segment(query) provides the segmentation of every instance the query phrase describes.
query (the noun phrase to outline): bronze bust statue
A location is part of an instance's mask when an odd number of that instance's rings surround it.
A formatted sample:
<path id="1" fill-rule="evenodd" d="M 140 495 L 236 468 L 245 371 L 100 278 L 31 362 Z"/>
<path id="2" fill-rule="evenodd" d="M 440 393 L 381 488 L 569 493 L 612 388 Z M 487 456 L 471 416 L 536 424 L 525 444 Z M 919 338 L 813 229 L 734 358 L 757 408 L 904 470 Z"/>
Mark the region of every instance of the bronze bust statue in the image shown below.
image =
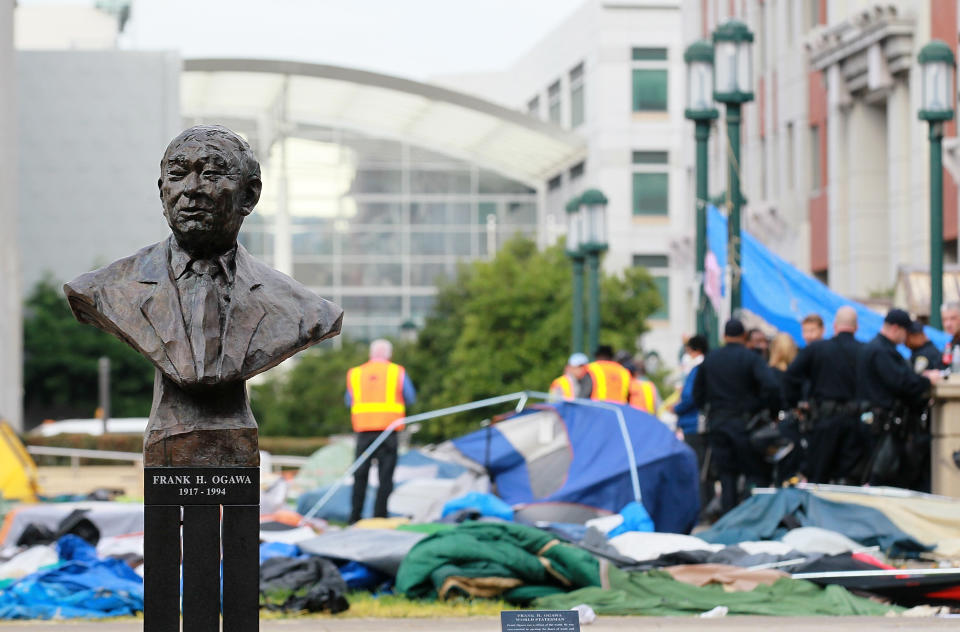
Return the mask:
<path id="1" fill-rule="evenodd" d="M 342 309 L 313 293 L 296 281 L 253 258 L 236 240 L 243 221 L 253 210 L 261 193 L 260 166 L 246 141 L 225 127 L 204 125 L 190 128 L 171 141 L 161 161 L 160 196 L 171 237 L 65 284 L 64 289 L 75 316 L 123 340 L 150 360 L 156 367 L 153 403 L 144 440 L 144 466 L 247 466 L 259 464 L 257 429 L 249 404 L 244 381 L 304 349 L 341 332 Z"/>

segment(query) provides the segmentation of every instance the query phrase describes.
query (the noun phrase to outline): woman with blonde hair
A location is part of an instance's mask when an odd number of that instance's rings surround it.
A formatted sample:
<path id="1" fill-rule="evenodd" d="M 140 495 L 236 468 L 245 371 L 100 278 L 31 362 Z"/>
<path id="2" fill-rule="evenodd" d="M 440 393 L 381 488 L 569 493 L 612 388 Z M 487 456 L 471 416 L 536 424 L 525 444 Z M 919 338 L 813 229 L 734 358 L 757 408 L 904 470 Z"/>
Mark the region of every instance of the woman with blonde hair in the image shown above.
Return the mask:
<path id="1" fill-rule="evenodd" d="M 778 333 L 773 339 L 770 345 L 770 352 L 769 366 L 783 373 L 796 356 L 798 352 L 798 348 L 793 338 L 789 334 L 783 333 Z"/>

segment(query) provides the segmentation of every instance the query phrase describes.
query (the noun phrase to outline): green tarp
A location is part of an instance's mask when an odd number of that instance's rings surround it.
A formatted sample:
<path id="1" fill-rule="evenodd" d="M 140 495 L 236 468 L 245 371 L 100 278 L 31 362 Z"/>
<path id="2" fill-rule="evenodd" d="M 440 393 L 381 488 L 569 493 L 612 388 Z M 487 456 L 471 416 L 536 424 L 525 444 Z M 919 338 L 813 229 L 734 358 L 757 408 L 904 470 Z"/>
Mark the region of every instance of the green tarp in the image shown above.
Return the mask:
<path id="1" fill-rule="evenodd" d="M 600 585 L 598 563 L 588 552 L 561 542 L 548 533 L 532 527 L 506 523 L 467 522 L 452 529 L 439 532 L 420 541 L 407 555 L 400 567 L 396 579 L 396 589 L 410 598 L 444 598 L 461 595 L 488 597 L 498 596 L 514 603 L 524 604 L 537 597 L 583 587 Z"/>
<path id="2" fill-rule="evenodd" d="M 903 608 L 880 604 L 854 595 L 842 587 L 834 585 L 822 588 L 808 581 L 781 578 L 771 585 L 760 585 L 750 592 L 726 592 L 720 584 L 711 584 L 701 587 L 677 581 L 664 571 L 628 572 L 604 565 L 610 588 L 589 587 L 563 594 L 558 594 L 535 599 L 533 606 L 540 609 L 569 609 L 580 604 L 588 604 L 599 614 L 670 616 L 696 614 L 708 611 L 718 606 L 728 606 L 730 615 L 760 615 L 783 616 L 847 615 L 880 616 L 890 611 L 901 612 Z"/>

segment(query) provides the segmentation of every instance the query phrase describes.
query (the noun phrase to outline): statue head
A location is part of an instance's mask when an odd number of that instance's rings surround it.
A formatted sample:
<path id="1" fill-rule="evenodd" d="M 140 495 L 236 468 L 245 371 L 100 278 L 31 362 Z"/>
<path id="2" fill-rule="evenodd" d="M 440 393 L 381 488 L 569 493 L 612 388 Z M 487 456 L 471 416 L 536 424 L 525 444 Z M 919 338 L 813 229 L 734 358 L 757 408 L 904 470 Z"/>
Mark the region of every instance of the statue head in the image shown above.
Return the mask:
<path id="1" fill-rule="evenodd" d="M 199 258 L 209 258 L 226 252 L 234 246 L 244 218 L 252 212 L 259 199 L 262 186 L 259 164 L 247 142 L 226 127 L 215 125 L 198 125 L 185 130 L 170 142 L 161 161 L 161 174 L 158 182 L 164 215 L 179 245 L 192 256 Z"/>

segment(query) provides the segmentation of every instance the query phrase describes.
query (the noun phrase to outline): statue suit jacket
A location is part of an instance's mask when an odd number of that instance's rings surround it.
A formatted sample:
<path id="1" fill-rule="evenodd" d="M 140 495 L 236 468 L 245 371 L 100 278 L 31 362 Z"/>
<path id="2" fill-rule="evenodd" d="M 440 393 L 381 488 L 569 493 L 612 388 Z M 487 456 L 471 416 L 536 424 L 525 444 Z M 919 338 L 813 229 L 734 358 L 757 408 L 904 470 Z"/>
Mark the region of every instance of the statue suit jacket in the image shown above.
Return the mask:
<path id="1" fill-rule="evenodd" d="M 216 375 L 198 381 L 177 289 L 169 264 L 171 238 L 147 247 L 133 255 L 83 275 L 63 286 L 76 319 L 93 325 L 123 340 L 150 360 L 157 369 L 153 405 L 145 439 L 145 465 L 152 465 L 148 449 L 173 437 L 208 430 L 253 429 L 253 451 L 256 447 L 256 425 L 249 408 L 244 381 L 310 346 L 341 332 L 342 308 L 318 296 L 294 280 L 253 258 L 241 245 L 237 246 L 234 281 L 224 322 Z M 218 463 L 196 463 L 196 454 L 173 455 L 167 445 L 163 464 L 229 464 L 220 459 Z M 203 439 L 193 441 L 186 449 L 194 454 L 204 449 Z M 217 460 L 211 451 L 208 458 Z"/>

